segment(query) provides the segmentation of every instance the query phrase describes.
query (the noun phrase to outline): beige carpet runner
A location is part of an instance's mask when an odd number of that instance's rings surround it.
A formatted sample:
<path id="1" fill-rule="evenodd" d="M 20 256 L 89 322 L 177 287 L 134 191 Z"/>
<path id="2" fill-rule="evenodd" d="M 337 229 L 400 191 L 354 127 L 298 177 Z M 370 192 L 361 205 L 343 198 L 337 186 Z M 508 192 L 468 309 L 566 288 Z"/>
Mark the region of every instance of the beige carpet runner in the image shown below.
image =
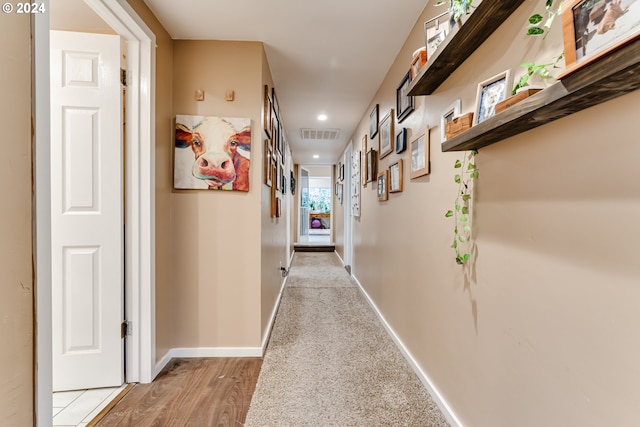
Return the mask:
<path id="1" fill-rule="evenodd" d="M 448 426 L 447 422 L 401 354 L 334 253 L 296 253 L 247 417 L 245 426 Z"/>

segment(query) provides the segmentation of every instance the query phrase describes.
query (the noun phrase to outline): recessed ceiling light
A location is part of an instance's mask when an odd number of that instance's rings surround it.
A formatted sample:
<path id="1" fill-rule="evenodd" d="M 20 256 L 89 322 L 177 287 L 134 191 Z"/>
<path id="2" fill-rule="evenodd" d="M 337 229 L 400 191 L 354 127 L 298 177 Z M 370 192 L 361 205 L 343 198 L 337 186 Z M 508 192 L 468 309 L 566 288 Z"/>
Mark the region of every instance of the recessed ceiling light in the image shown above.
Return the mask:
<path id="1" fill-rule="evenodd" d="M 320 156 L 316 154 L 314 155 L 313 156 L 314 159 L 318 159 L 319 157 Z"/>
<path id="2" fill-rule="evenodd" d="M 323 121 L 327 120 L 328 117 L 326 115 L 322 114 L 317 117 L 317 118 L 319 121 Z"/>

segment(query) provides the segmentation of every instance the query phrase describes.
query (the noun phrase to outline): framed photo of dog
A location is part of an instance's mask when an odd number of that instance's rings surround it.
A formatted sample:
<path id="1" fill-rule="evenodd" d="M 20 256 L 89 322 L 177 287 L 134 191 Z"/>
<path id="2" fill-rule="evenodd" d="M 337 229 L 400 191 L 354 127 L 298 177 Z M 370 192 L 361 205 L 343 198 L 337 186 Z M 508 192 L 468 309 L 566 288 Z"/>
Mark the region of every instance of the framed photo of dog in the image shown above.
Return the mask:
<path id="1" fill-rule="evenodd" d="M 560 78 L 565 77 L 586 65 L 592 63 L 634 40 L 640 38 L 640 5 L 639 1 L 625 0 L 595 1 L 587 0 L 567 0 L 563 6 L 562 17 L 562 22 L 565 62 L 567 68 Z"/>
<path id="2" fill-rule="evenodd" d="M 474 115 L 474 126 L 492 117 L 496 114 L 495 109 L 496 104 L 507 98 L 509 92 L 511 87 L 511 75 L 510 70 L 506 70 L 478 84 L 476 100 L 476 109 Z"/>

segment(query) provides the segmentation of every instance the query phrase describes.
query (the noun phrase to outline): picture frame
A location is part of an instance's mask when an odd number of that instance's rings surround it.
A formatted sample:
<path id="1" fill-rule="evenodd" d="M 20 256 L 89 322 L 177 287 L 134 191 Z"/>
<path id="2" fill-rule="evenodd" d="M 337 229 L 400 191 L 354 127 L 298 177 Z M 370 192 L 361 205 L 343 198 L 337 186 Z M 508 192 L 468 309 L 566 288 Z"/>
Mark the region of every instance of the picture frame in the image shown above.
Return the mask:
<path id="1" fill-rule="evenodd" d="M 279 153 L 278 138 L 279 121 L 276 114 L 275 115 L 275 111 L 272 107 L 271 124 L 271 138 L 273 149 L 274 155 L 278 153 Z"/>
<path id="2" fill-rule="evenodd" d="M 427 52 L 427 59 L 432 57 L 441 43 L 445 40 L 450 30 L 450 26 L 449 11 L 447 11 L 429 20 L 424 23 L 424 31 L 425 45 Z"/>
<path id="3" fill-rule="evenodd" d="M 271 138 L 271 120 L 272 102 L 270 96 L 270 91 L 268 85 L 264 85 L 264 94 L 263 117 L 263 127 L 265 134 L 267 138 Z"/>
<path id="4" fill-rule="evenodd" d="M 395 149 L 396 154 L 399 154 L 405 151 L 407 147 L 407 138 L 408 132 L 407 128 L 403 128 L 396 134 Z"/>
<path id="5" fill-rule="evenodd" d="M 415 179 L 430 174 L 430 157 L 429 152 L 430 150 L 429 131 L 428 127 L 424 132 L 412 139 L 410 144 L 411 158 L 410 179 Z"/>
<path id="6" fill-rule="evenodd" d="M 414 111 L 414 97 L 408 95 L 409 89 L 411 82 L 411 73 L 409 70 L 402 79 L 399 85 L 396 90 L 396 102 L 397 118 L 399 124 Z"/>
<path id="7" fill-rule="evenodd" d="M 295 195 L 296 187 L 296 180 L 293 171 L 290 171 L 290 184 L 291 194 L 294 195 Z"/>
<path id="8" fill-rule="evenodd" d="M 398 159 L 396 163 L 391 164 L 389 168 L 389 193 L 403 192 L 403 159 Z"/>
<path id="9" fill-rule="evenodd" d="M 264 161 L 265 183 L 268 187 L 272 187 L 272 160 L 273 154 L 271 145 L 271 141 L 268 139 L 264 139 L 264 146 L 265 150 L 264 155 Z"/>
<path id="10" fill-rule="evenodd" d="M 394 141 L 395 137 L 394 130 L 394 111 L 392 108 L 384 117 L 380 122 L 378 135 L 379 141 L 379 158 L 383 158 L 392 152 L 394 148 Z"/>
<path id="11" fill-rule="evenodd" d="M 362 179 L 362 183 L 363 187 L 367 187 L 367 163 L 366 159 L 367 155 L 367 135 L 365 134 L 362 139 L 362 150 L 363 156 L 362 167 L 362 171 L 361 175 Z"/>
<path id="12" fill-rule="evenodd" d="M 340 180 L 343 181 L 344 181 L 345 173 L 345 167 L 344 163 L 342 163 L 340 169 Z"/>
<path id="13" fill-rule="evenodd" d="M 361 184 L 362 176 L 361 171 L 362 155 L 360 150 L 354 150 L 351 155 L 351 178 L 350 182 L 351 188 L 350 194 L 351 198 L 351 215 L 354 217 L 360 217 L 361 193 Z"/>
<path id="14" fill-rule="evenodd" d="M 476 106 L 473 121 L 473 125 L 479 124 L 496 115 L 495 109 L 495 105 L 508 97 L 512 86 L 510 70 L 506 70 L 488 79 L 483 81 L 478 84 L 476 99 Z"/>
<path id="15" fill-rule="evenodd" d="M 410 69 L 409 71 L 411 80 L 415 79 L 419 73 L 421 69 L 427 62 L 427 57 L 426 48 L 422 48 L 417 50 L 414 54 Z"/>
<path id="16" fill-rule="evenodd" d="M 369 136 L 372 140 L 378 133 L 379 115 L 379 104 L 376 104 L 373 108 L 370 114 L 369 121 Z"/>
<path id="17" fill-rule="evenodd" d="M 386 169 L 378 173 L 377 178 L 377 193 L 378 201 L 384 201 L 388 200 L 388 170 Z"/>
<path id="18" fill-rule="evenodd" d="M 446 124 L 450 122 L 461 114 L 461 99 L 456 99 L 453 103 L 448 106 L 441 114 L 440 126 L 441 136 L 441 141 L 442 143 L 447 140 L 446 133 Z"/>
<path id="19" fill-rule="evenodd" d="M 640 5 L 636 2 L 624 2 L 626 7 L 621 7 L 620 3 L 615 1 L 607 2 L 605 7 L 602 2 L 594 2 L 586 0 L 567 0 L 563 6 L 561 15 L 562 23 L 565 63 L 567 68 L 560 78 L 566 77 L 577 70 L 604 57 L 623 46 L 636 39 L 640 38 Z"/>
<path id="20" fill-rule="evenodd" d="M 366 177 L 366 181 L 372 182 L 376 179 L 377 175 L 377 151 L 371 148 L 367 152 L 366 158 L 367 170 Z"/>
<path id="21" fill-rule="evenodd" d="M 341 206 L 343 203 L 343 185 L 342 183 L 338 183 L 337 186 L 337 198 Z"/>
<path id="22" fill-rule="evenodd" d="M 283 191 L 282 185 L 283 181 L 282 180 L 282 176 L 284 169 L 284 168 L 282 164 L 282 159 L 280 154 L 276 154 L 276 159 L 275 163 L 276 169 L 276 176 L 275 174 L 274 178 L 276 181 L 276 191 L 281 192 Z"/>
<path id="23" fill-rule="evenodd" d="M 339 160 L 336 169 L 336 181 L 341 181 L 342 179 L 342 162 L 340 161 Z"/>
<path id="24" fill-rule="evenodd" d="M 173 163 L 173 189 L 177 191 L 184 190 L 232 191 L 249 192 L 251 179 L 251 167 L 252 123 L 250 117 L 229 117 L 185 115 L 176 115 L 174 125 L 174 147 L 172 159 Z M 237 141 L 234 154 L 225 150 L 226 143 L 231 136 Z M 223 161 L 217 164 L 209 162 L 211 153 L 215 153 Z M 196 156 L 195 151 L 203 150 Z M 257 151 L 261 148 L 258 143 Z M 232 159 L 232 154 L 237 156 Z"/>
<path id="25" fill-rule="evenodd" d="M 278 118 L 280 115 L 279 104 L 277 100 L 276 91 L 274 86 L 272 89 L 271 95 L 272 93 L 272 99 L 273 109 L 275 113 L 275 114 Z"/>

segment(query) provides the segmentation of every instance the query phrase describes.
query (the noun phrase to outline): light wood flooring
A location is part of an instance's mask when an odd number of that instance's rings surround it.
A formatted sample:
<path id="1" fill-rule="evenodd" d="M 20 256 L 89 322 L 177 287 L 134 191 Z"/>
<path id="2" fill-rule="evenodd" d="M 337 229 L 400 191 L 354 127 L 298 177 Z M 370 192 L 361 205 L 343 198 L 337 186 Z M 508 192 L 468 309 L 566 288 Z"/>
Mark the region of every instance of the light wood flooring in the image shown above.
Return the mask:
<path id="1" fill-rule="evenodd" d="M 196 359 L 173 359 L 156 379 L 150 384 L 138 384 L 95 425 L 99 427 L 125 426 L 148 427 L 169 426 L 173 427 L 188 426 L 243 426 L 262 363 L 261 358 L 198 358 Z"/>

